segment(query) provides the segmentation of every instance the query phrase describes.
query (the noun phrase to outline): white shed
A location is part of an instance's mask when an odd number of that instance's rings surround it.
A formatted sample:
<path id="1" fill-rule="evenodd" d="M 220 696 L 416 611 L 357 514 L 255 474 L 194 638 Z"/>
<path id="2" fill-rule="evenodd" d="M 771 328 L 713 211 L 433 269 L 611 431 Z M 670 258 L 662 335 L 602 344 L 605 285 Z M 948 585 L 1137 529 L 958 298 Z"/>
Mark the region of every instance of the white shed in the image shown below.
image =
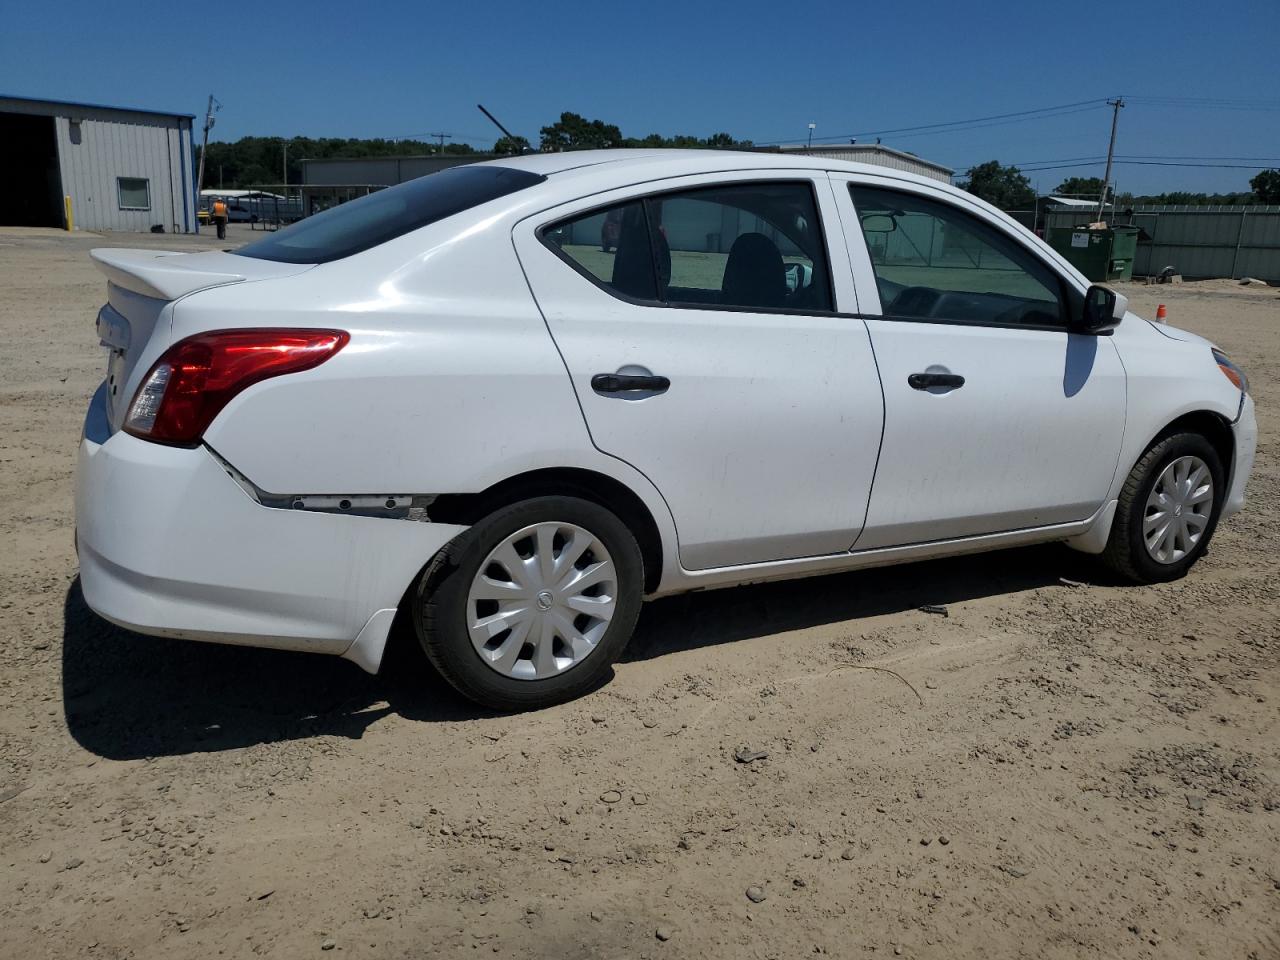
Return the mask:
<path id="1" fill-rule="evenodd" d="M 75 230 L 148 232 L 160 226 L 165 232 L 188 233 L 196 229 L 192 136 L 193 115 L 0 95 L 0 184 L 0 225 L 66 227 L 68 207 Z"/>
<path id="2" fill-rule="evenodd" d="M 879 144 L 824 144 L 808 147 L 801 145 L 788 145 L 778 148 L 783 152 L 803 153 L 814 156 L 880 165 L 935 179 L 949 184 L 955 171 L 945 166 L 910 153 Z"/>

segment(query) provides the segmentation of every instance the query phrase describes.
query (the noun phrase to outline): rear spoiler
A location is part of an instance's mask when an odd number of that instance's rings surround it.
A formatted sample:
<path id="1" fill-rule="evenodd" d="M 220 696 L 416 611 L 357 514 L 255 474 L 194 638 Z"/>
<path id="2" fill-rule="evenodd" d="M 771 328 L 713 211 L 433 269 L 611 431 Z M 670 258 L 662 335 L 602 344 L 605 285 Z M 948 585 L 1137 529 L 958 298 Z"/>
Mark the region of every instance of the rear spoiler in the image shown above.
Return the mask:
<path id="1" fill-rule="evenodd" d="M 241 282 L 246 279 L 245 274 L 213 270 L 190 263 L 191 255 L 173 251 L 107 248 L 97 248 L 89 252 L 99 270 L 114 284 L 129 291 L 148 297 L 172 300 L 209 287 Z"/>

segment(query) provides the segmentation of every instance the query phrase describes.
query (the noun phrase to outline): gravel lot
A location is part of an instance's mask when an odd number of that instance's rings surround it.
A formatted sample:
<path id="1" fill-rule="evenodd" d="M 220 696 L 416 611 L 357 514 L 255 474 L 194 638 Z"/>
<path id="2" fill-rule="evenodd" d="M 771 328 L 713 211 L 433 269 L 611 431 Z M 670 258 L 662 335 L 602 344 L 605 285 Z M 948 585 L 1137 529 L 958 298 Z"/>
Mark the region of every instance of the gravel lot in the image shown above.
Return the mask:
<path id="1" fill-rule="evenodd" d="M 106 625 L 87 610 L 76 587 L 71 478 L 81 416 L 106 362 L 92 329 L 106 287 L 86 256 L 92 245 L 215 247 L 209 238 L 62 235 L 51 231 L 0 231 L 0 544 L 0 956 L 121 958 L 478 956 L 573 958 L 1018 957 L 1280 957 L 1280 367 L 1280 296 L 1223 282 L 1125 289 L 1146 315 L 1165 301 L 1172 321 L 1213 338 L 1251 374 L 1262 432 L 1248 508 L 1219 529 L 1211 553 L 1184 582 L 1148 588 L 1108 587 L 1079 555 L 1043 548 L 664 600 L 645 607 L 637 639 L 609 685 L 584 700 L 530 716 L 487 716 L 454 696 L 406 643 L 377 679 L 340 660 L 144 638 Z M 768 755 L 747 764 L 734 759 L 740 746 Z M 946 604 L 948 618 L 919 611 L 921 604 Z"/>

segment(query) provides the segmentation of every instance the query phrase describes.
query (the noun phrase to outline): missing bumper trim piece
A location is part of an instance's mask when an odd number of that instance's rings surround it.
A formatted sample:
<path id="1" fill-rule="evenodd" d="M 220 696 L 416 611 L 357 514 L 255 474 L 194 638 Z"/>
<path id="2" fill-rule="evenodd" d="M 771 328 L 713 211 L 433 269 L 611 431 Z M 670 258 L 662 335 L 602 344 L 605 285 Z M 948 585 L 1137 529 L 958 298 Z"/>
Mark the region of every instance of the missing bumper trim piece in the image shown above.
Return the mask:
<path id="1" fill-rule="evenodd" d="M 265 491 L 237 469 L 206 443 L 205 448 L 227 474 L 253 499 L 261 505 L 269 508 L 429 522 L 428 509 L 438 496 L 433 494 L 278 494 Z"/>

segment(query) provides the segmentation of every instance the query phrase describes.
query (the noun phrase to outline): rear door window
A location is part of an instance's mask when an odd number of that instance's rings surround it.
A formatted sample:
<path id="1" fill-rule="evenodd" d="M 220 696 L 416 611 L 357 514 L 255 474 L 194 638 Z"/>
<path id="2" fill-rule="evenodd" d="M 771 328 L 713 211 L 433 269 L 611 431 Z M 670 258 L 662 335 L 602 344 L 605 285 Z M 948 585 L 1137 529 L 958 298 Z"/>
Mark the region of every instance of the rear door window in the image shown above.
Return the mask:
<path id="1" fill-rule="evenodd" d="M 283 230 L 233 251 L 237 255 L 286 263 L 316 264 L 342 259 L 481 204 L 543 182 L 547 178 L 522 170 L 485 164 L 454 167 L 353 200 L 300 221 Z"/>
<path id="2" fill-rule="evenodd" d="M 552 225 L 542 231 L 542 239 L 579 271 L 611 292 L 624 298 L 663 304 L 760 312 L 788 311 L 827 312 L 833 309 L 826 249 L 811 185 L 807 182 L 771 181 L 763 183 L 733 184 L 660 194 L 597 211 Z"/>

